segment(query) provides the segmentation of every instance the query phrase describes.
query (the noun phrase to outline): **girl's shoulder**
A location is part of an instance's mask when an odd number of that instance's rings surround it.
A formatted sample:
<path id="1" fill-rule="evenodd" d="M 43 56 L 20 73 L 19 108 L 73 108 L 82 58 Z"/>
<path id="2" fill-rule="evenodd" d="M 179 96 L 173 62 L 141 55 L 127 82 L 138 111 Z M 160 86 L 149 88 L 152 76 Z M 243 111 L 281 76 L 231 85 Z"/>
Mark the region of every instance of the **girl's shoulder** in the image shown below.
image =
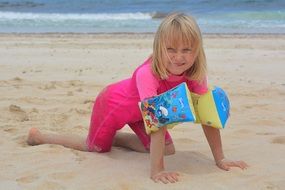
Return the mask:
<path id="1" fill-rule="evenodd" d="M 136 74 L 136 78 L 139 79 L 149 79 L 158 80 L 158 79 L 157 75 L 156 77 L 152 70 L 152 62 L 151 57 L 149 58 L 145 61 L 144 62 L 144 63 L 137 68 L 135 72 Z"/>
<path id="2" fill-rule="evenodd" d="M 208 81 L 206 76 L 203 81 L 191 80 L 187 80 L 187 83 L 189 90 L 193 92 L 201 95 L 202 94 L 206 93 L 208 90 Z"/>
<path id="3" fill-rule="evenodd" d="M 159 80 L 154 74 L 152 71 L 151 62 L 151 60 L 147 59 L 136 71 L 135 78 L 137 87 L 141 100 L 145 99 L 146 98 L 151 97 L 155 95 L 157 95 L 157 90 L 159 86 Z"/>

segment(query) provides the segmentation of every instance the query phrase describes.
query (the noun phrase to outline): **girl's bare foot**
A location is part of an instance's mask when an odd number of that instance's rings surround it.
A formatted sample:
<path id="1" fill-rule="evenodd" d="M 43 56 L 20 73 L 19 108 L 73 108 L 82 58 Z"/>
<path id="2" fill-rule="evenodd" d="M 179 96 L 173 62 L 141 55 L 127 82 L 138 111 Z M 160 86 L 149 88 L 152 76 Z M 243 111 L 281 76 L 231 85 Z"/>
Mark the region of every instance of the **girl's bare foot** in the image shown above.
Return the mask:
<path id="1" fill-rule="evenodd" d="M 42 144 L 42 135 L 38 129 L 36 128 L 31 128 L 29 131 L 28 137 L 26 142 L 28 143 L 26 144 L 33 145 L 37 145 Z"/>

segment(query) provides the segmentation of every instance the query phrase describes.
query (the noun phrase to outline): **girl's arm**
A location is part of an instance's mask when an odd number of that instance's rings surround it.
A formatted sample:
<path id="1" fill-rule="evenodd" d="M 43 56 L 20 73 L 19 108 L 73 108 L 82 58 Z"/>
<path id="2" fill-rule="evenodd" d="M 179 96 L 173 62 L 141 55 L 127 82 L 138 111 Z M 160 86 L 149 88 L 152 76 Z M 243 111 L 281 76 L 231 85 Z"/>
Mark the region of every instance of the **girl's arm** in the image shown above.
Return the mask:
<path id="1" fill-rule="evenodd" d="M 163 158 L 165 151 L 165 136 L 166 128 L 162 126 L 157 132 L 151 133 L 150 155 L 151 169 L 151 179 L 155 181 L 155 182 L 159 182 L 160 181 L 164 183 L 168 183 L 169 182 L 174 183 L 178 181 L 178 175 L 180 175 L 176 172 L 170 172 L 164 171 L 164 158 Z"/>
<path id="2" fill-rule="evenodd" d="M 249 166 L 243 161 L 233 161 L 226 159 L 225 158 L 222 147 L 221 137 L 220 134 L 220 130 L 209 126 L 203 125 L 202 125 L 204 133 L 206 137 L 210 147 L 217 166 L 220 168 L 224 170 L 229 170 L 231 166 L 232 167 L 238 167 L 242 169 L 245 169 Z"/>

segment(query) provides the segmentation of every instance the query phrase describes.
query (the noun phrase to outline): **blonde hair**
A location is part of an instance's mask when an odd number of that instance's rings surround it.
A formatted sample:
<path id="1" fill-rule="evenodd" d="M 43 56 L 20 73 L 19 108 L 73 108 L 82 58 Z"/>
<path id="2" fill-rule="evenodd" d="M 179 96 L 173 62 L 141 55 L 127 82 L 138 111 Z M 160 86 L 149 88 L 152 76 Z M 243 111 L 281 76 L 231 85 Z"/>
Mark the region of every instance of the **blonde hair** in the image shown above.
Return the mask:
<path id="1" fill-rule="evenodd" d="M 169 15 L 163 20 L 158 29 L 156 33 L 154 38 L 152 60 L 152 71 L 162 79 L 167 79 L 169 74 L 166 68 L 166 65 L 169 58 L 167 50 L 166 44 L 171 44 L 175 46 L 182 41 L 186 45 L 190 46 L 194 52 L 195 58 L 194 64 L 186 71 L 186 76 L 188 79 L 195 80 L 202 82 L 206 74 L 207 70 L 206 58 L 205 55 L 202 42 L 202 36 L 199 28 L 194 18 L 183 13 L 174 13 Z"/>

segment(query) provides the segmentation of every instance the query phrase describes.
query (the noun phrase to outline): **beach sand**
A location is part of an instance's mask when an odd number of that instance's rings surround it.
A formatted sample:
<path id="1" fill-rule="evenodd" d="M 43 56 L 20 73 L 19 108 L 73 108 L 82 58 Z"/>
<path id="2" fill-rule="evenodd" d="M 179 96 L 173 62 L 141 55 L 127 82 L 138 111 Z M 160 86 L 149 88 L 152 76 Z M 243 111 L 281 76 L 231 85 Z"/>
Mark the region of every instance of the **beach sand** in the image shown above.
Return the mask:
<path id="1" fill-rule="evenodd" d="M 0 44 L 0 144 L 1 148 L 0 163 L 0 189 L 27 189 L 31 190 L 58 189 L 123 189 L 220 189 L 285 189 L 285 127 L 285 73 L 285 35 L 204 35 L 204 43 L 209 69 L 209 84 L 220 86 L 227 91 L 231 102 L 231 116 L 226 128 L 221 131 L 224 151 L 227 158 L 246 161 L 251 167 L 244 171 L 235 168 L 227 172 L 216 167 L 210 150 L 200 126 L 189 123 L 179 125 L 170 131 L 176 147 L 176 154 L 165 157 L 166 169 L 182 172 L 179 183 L 166 185 L 149 180 L 149 154 L 139 153 L 120 148 L 114 147 L 111 152 L 103 154 L 77 151 L 56 145 L 27 146 L 26 141 L 28 130 L 32 127 L 36 127 L 45 132 L 65 134 L 87 135 L 92 105 L 95 98 L 105 85 L 131 76 L 134 69 L 151 54 L 153 34 L 84 34 L 80 35 L 72 34 L 0 34 Z M 122 131 L 131 132 L 127 125 Z"/>

